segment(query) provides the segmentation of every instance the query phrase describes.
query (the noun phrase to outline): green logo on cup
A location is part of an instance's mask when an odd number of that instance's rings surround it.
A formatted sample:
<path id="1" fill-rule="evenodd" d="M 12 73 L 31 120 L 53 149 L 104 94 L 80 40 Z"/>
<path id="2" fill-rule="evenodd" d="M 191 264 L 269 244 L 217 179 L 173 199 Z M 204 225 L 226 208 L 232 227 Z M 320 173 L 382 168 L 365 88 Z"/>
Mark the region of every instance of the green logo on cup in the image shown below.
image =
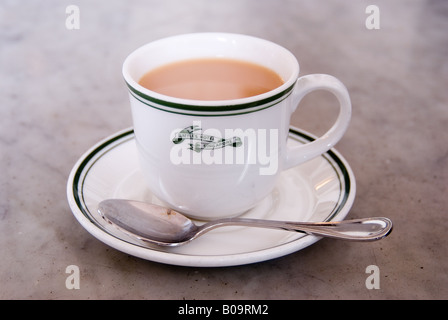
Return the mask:
<path id="1" fill-rule="evenodd" d="M 203 150 L 211 150 L 223 148 L 227 146 L 238 147 L 242 146 L 242 140 L 238 137 L 234 137 L 229 139 L 225 139 L 217 137 L 210 135 L 202 134 L 202 127 L 195 125 L 187 127 L 176 133 L 172 141 L 175 144 L 180 144 L 185 140 L 189 140 L 189 149 L 199 153 Z"/>

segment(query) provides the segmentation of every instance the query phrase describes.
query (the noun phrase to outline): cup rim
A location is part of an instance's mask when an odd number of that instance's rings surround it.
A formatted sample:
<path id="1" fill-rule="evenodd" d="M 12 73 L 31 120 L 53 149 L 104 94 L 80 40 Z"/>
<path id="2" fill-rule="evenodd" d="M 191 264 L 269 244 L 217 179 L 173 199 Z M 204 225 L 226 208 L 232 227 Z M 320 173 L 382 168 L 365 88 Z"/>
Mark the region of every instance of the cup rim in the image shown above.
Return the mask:
<path id="1" fill-rule="evenodd" d="M 288 95 L 291 93 L 299 74 L 299 64 L 295 56 L 287 49 L 271 41 L 247 35 L 232 33 L 228 33 L 206 32 L 207 33 L 188 33 L 164 38 L 150 42 L 136 49 L 127 56 L 123 64 L 122 73 L 127 86 L 131 94 L 137 99 L 144 103 L 153 106 L 155 104 L 163 109 L 167 108 L 198 112 L 202 111 L 209 112 L 221 112 L 252 109 L 269 104 L 276 104 L 279 99 L 283 100 Z M 164 41 L 175 41 L 194 37 L 213 38 L 228 38 L 249 41 L 263 42 L 271 47 L 281 51 L 291 62 L 291 70 L 290 77 L 280 86 L 266 93 L 244 98 L 224 100 L 204 100 L 186 99 L 169 96 L 148 89 L 140 85 L 131 75 L 129 71 L 129 65 L 138 53 L 152 46 L 159 44 Z"/>

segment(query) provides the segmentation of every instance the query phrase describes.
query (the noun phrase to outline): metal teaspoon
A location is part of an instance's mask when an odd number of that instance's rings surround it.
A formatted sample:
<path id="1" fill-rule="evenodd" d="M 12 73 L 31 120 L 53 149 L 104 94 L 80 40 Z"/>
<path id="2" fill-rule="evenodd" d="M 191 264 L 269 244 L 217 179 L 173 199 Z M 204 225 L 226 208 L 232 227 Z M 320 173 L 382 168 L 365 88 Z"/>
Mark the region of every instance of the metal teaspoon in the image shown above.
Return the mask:
<path id="1" fill-rule="evenodd" d="M 382 217 L 347 220 L 338 222 L 334 221 L 326 222 L 300 222 L 265 220 L 241 218 L 228 218 L 211 221 L 199 226 L 191 220 L 180 213 L 165 207 L 139 201 L 116 199 L 110 199 L 99 202 L 98 211 L 104 220 L 131 236 L 143 241 L 161 246 L 178 246 L 186 244 L 215 228 L 229 226 L 241 226 L 276 229 L 299 232 L 338 239 L 358 241 L 372 241 L 379 240 L 387 236 L 392 231 L 392 220 Z"/>

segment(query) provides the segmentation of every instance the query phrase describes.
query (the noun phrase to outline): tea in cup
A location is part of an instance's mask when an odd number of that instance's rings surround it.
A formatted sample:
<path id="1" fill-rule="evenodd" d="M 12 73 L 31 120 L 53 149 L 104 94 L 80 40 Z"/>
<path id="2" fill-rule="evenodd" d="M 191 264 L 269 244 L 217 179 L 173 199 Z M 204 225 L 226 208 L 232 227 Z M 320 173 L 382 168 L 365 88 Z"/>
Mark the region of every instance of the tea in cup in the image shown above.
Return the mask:
<path id="1" fill-rule="evenodd" d="M 166 38 L 149 43 L 132 52 L 123 63 L 123 75 L 129 90 L 135 136 L 141 167 L 146 183 L 153 194 L 171 208 L 196 219 L 209 220 L 240 215 L 253 207 L 271 193 L 281 172 L 305 162 L 326 152 L 340 140 L 348 127 L 351 115 L 351 104 L 347 88 L 337 79 L 331 75 L 315 74 L 299 77 L 299 63 L 290 51 L 272 42 L 246 35 L 223 33 L 193 33 Z M 339 103 L 339 113 L 335 122 L 324 135 L 309 143 L 292 147 L 287 146 L 291 116 L 305 95 L 316 90 L 326 90 L 335 95 Z"/>

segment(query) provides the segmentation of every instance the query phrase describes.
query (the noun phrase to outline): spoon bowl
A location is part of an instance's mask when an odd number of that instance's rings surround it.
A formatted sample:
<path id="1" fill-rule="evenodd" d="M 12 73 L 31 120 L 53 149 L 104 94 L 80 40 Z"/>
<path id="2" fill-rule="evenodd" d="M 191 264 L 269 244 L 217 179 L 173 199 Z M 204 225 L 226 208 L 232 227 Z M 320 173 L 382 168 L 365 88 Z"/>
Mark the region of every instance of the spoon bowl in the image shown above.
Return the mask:
<path id="1" fill-rule="evenodd" d="M 276 229 L 299 232 L 338 239 L 357 241 L 372 241 L 379 240 L 387 236 L 392 230 L 392 223 L 390 219 L 382 217 L 347 220 L 336 222 L 299 222 L 236 218 L 229 218 L 212 221 L 199 226 L 187 217 L 176 211 L 153 204 L 138 201 L 119 199 L 108 199 L 99 203 L 98 210 L 100 216 L 106 221 L 136 239 L 161 246 L 178 246 L 186 244 L 216 228 L 230 226 L 241 226 Z"/>

